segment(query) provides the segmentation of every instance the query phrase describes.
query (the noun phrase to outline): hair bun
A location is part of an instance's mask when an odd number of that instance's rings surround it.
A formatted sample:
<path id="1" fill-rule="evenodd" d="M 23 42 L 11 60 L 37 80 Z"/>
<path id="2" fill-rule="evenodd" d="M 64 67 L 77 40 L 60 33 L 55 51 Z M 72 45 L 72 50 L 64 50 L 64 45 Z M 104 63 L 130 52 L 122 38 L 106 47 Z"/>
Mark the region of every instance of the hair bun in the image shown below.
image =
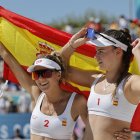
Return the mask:
<path id="1" fill-rule="evenodd" d="M 122 32 L 123 32 L 127 39 L 130 43 L 132 42 L 130 32 L 128 28 L 124 28 L 124 29 L 119 30 Z"/>
<path id="2" fill-rule="evenodd" d="M 128 28 L 125 28 L 121 30 L 123 32 L 129 34 L 130 32 Z"/>

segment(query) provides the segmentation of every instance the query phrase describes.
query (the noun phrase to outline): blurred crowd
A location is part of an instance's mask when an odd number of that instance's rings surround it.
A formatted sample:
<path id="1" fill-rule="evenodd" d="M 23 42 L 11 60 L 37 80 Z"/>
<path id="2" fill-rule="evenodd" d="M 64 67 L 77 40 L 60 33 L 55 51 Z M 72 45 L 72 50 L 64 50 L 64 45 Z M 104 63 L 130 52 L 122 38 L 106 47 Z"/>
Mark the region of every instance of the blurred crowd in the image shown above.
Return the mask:
<path id="1" fill-rule="evenodd" d="M 113 29 L 119 29 L 128 28 L 130 31 L 130 35 L 131 33 L 132 40 L 134 40 L 139 37 L 140 37 L 140 20 L 136 18 L 137 19 L 127 19 L 125 16 L 121 15 L 118 19 L 117 21 L 112 21 L 110 25 L 109 24 L 108 28 Z"/>
<path id="2" fill-rule="evenodd" d="M 88 22 L 85 24 L 92 23 L 94 25 L 94 29 L 99 32 L 102 32 L 109 29 L 119 29 L 128 28 L 130 31 L 131 37 L 132 35 L 132 40 L 134 40 L 138 37 L 140 37 L 140 20 L 136 18 L 134 19 L 129 19 L 124 16 L 125 15 L 120 15 L 119 17 L 114 20 L 108 21 L 108 24 L 104 24 L 102 21 L 102 19 L 98 18 L 90 17 Z M 69 25 L 65 25 L 64 30 L 63 28 L 64 31 L 72 34 L 78 31 L 76 30 L 78 29 L 73 28 L 72 26 L 68 24 Z"/>
<path id="3" fill-rule="evenodd" d="M 8 94 L 4 94 L 0 99 L 0 114 L 13 113 L 26 113 L 31 112 L 31 100 L 30 96 L 26 92 L 21 86 L 16 84 L 9 81 L 7 85 L 4 88 L 4 92 Z M 132 37 L 132 40 L 134 40 L 138 37 L 140 37 L 140 20 L 138 19 L 127 19 L 124 15 L 120 15 L 119 17 L 112 21 L 108 24 L 103 24 L 101 19 L 100 18 L 96 18 L 90 17 L 88 22 L 86 23 L 90 23 L 94 24 L 94 29 L 99 32 L 102 32 L 107 29 L 117 29 L 128 28 Z M 85 126 L 80 117 L 79 116 L 77 123 L 75 127 L 74 133 L 73 140 L 81 140 L 84 132 L 84 128 Z M 4 85 L 5 81 L 3 78 L 3 61 L 0 57 L 0 90 L 3 85 Z M 73 28 L 71 25 L 65 25 L 63 30 L 66 32 L 73 34 L 73 33 L 77 32 L 78 29 Z M 135 140 L 139 140 L 140 139 L 140 135 L 138 134 L 136 135 L 135 136 Z M 19 133 L 18 131 L 17 129 L 17 133 Z M 15 94 L 16 94 L 16 98 L 15 95 Z"/>
<path id="4" fill-rule="evenodd" d="M 3 92 L 4 93 L 2 97 L 0 97 L 0 114 L 13 113 L 26 113 L 31 112 L 31 100 L 29 94 L 27 93 L 26 92 L 20 85 L 13 83 L 9 81 L 8 82 L 5 86 L 5 80 L 2 75 L 4 73 L 2 72 L 3 66 L 3 60 L 0 60 L 0 66 L 1 64 L 0 69 L 0 95 L 2 94 L 1 92 Z"/>
<path id="5" fill-rule="evenodd" d="M 13 93 L 7 92 L 9 93 L 5 95 L 0 98 L 0 114 L 13 113 L 27 113 L 31 112 L 31 100 L 29 95 L 22 92 L 17 93 L 21 95 L 7 95 L 10 94 L 15 94 Z"/>

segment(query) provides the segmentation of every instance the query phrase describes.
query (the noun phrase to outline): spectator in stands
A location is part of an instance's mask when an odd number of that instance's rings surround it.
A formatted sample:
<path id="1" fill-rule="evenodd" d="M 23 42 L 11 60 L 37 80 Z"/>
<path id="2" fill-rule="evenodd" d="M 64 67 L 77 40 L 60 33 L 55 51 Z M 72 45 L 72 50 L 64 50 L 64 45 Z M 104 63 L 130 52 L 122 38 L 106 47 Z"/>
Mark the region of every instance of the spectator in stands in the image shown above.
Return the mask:
<path id="1" fill-rule="evenodd" d="M 103 32 L 104 28 L 103 30 L 103 26 L 100 18 L 95 18 L 95 22 L 94 20 L 95 25 L 94 29 L 98 32 Z"/>
<path id="2" fill-rule="evenodd" d="M 120 15 L 118 21 L 119 27 L 120 29 L 127 28 L 128 28 L 128 21 L 124 15 Z"/>
<path id="3" fill-rule="evenodd" d="M 100 18 L 98 18 L 90 17 L 88 23 L 87 21 L 86 26 L 90 24 L 92 24 L 93 28 L 98 32 L 102 32 L 104 29 Z"/>
<path id="4" fill-rule="evenodd" d="M 17 105 L 18 103 L 18 112 L 23 113 L 31 112 L 30 111 L 30 105 L 31 101 L 28 95 L 23 94 L 20 96 L 19 97 Z"/>
<path id="5" fill-rule="evenodd" d="M 137 38 L 138 38 L 137 31 L 137 25 L 133 20 L 129 20 L 129 24 L 130 34 L 133 41 Z"/>
<path id="6" fill-rule="evenodd" d="M 17 113 L 18 111 L 18 109 L 16 103 L 12 100 L 11 99 L 8 112 L 11 113 Z"/>
<path id="7" fill-rule="evenodd" d="M 14 132 L 14 137 L 13 135 L 12 140 L 21 140 L 25 138 L 21 133 L 20 129 L 18 128 L 16 128 Z"/>
<path id="8" fill-rule="evenodd" d="M 73 34 L 73 27 L 71 25 L 67 24 L 66 26 L 65 24 L 64 31 L 68 33 Z"/>
<path id="9" fill-rule="evenodd" d="M 113 29 L 118 30 L 119 28 L 118 23 L 116 21 L 112 21 L 109 25 L 109 29 Z"/>
<path id="10" fill-rule="evenodd" d="M 6 103 L 6 99 L 7 98 L 4 97 L 0 98 L 0 114 L 4 114 L 7 113 Z"/>
<path id="11" fill-rule="evenodd" d="M 20 86 L 17 84 L 13 83 L 9 81 L 8 82 L 8 89 L 6 90 L 11 91 L 19 91 L 20 90 Z"/>

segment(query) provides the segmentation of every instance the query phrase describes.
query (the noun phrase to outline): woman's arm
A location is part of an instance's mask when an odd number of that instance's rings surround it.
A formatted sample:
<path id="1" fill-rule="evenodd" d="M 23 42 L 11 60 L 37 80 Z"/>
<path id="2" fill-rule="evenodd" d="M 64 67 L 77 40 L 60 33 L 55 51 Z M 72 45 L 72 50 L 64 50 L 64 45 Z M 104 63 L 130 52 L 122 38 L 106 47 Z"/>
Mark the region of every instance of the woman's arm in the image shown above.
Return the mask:
<path id="1" fill-rule="evenodd" d="M 69 66 L 69 61 L 72 54 L 74 53 L 75 49 L 84 44 L 89 40 L 84 36 L 86 36 L 87 28 L 82 28 L 79 32 L 73 35 L 72 37 L 64 47 L 59 51 L 60 55 L 63 59 L 68 71 L 66 75 L 67 76 L 66 79 L 71 81 L 75 83 L 83 86 L 90 87 L 92 83 L 96 77 L 96 74 L 99 74 L 99 71 L 91 70 L 93 71 L 88 71 L 81 69 L 76 68 L 71 66 Z"/>
<path id="2" fill-rule="evenodd" d="M 88 118 L 87 119 L 85 123 L 85 131 L 82 139 L 85 140 L 94 140 L 94 139 L 90 125 Z"/>
<path id="3" fill-rule="evenodd" d="M 140 100 L 140 76 L 138 75 L 133 75 L 130 79 L 130 87 L 129 85 L 130 89 L 131 92 L 133 97 L 135 96 L 139 102 Z M 136 39 L 132 44 L 132 45 L 134 48 L 133 47 L 132 52 L 134 56 L 136 59 L 138 65 L 139 71 L 140 73 L 140 38 Z"/>
<path id="4" fill-rule="evenodd" d="M 0 42 L 0 54 L 3 59 L 7 64 L 10 68 L 14 74 L 21 86 L 27 90 L 27 92 L 31 94 L 31 96 L 35 98 L 38 97 L 38 96 L 40 92 L 39 88 L 38 88 L 33 80 L 32 81 L 31 75 L 30 75 L 22 68 L 18 62 L 13 56 L 5 47 L 3 44 L 3 43 Z M 33 92 L 34 94 L 34 95 L 32 94 Z"/>
<path id="5" fill-rule="evenodd" d="M 137 61 L 139 69 L 140 72 L 140 38 L 136 39 L 132 44 L 132 45 L 134 48 L 133 47 L 132 52 Z"/>
<path id="6" fill-rule="evenodd" d="M 85 125 L 84 134 L 83 139 L 86 140 L 93 140 L 93 136 L 91 128 L 89 123 L 88 116 L 87 102 L 86 98 L 82 95 L 77 94 L 74 102 L 74 106 L 73 106 L 72 110 L 74 110 L 74 111 L 76 115 L 76 116 L 80 116 L 82 120 Z"/>
<path id="7" fill-rule="evenodd" d="M 87 30 L 87 28 L 82 28 L 81 30 L 72 36 L 72 37 L 67 43 L 59 52 L 61 56 L 61 58 L 62 56 L 66 64 L 70 63 L 69 62 L 69 60 L 71 56 L 74 52 L 76 49 L 77 48 L 82 45 L 86 43 L 86 41 L 87 41 L 89 40 L 85 37 Z"/>

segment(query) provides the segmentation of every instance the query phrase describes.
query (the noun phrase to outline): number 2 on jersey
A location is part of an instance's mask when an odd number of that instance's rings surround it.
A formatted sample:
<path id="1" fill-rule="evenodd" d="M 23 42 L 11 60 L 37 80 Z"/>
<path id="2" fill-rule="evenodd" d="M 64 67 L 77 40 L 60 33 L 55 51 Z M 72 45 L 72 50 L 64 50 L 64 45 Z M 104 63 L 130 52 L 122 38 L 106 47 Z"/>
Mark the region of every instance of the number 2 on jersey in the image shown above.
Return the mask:
<path id="1" fill-rule="evenodd" d="M 47 127 L 49 126 L 49 120 L 45 120 L 44 122 L 45 122 L 44 126 Z"/>

